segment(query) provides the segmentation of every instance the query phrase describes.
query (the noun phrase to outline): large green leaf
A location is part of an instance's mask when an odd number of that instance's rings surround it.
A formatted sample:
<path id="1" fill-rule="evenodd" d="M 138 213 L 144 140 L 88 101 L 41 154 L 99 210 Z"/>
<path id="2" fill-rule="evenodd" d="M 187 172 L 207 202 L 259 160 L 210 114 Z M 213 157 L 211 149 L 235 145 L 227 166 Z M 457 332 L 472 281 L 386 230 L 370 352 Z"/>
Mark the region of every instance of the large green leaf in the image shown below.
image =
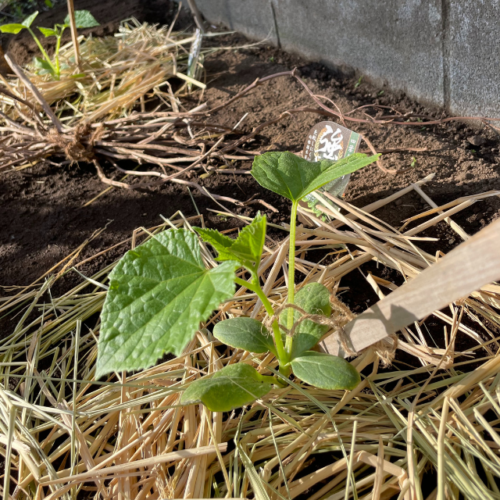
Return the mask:
<path id="1" fill-rule="evenodd" d="M 309 351 L 291 361 L 292 370 L 295 376 L 304 382 L 321 389 L 332 390 L 351 390 L 355 388 L 360 381 L 360 375 L 352 365 L 342 358 L 324 353 Z"/>
<path id="2" fill-rule="evenodd" d="M 22 24 L 12 23 L 11 24 L 7 24 L 0 26 L 0 31 L 3 33 L 17 34 L 21 31 L 27 27 Z"/>
<path id="3" fill-rule="evenodd" d="M 316 314 L 330 317 L 331 313 L 330 297 L 330 293 L 326 287 L 319 283 L 309 283 L 300 289 L 295 298 L 295 304 L 309 314 Z M 299 356 L 316 345 L 324 334 L 329 330 L 329 326 L 316 323 L 310 320 L 304 320 L 297 328 L 294 335 L 292 351 L 292 358 Z M 288 313 L 289 309 L 285 309 L 280 316 L 280 322 L 286 326 Z M 301 317 L 301 313 L 295 310 L 294 313 L 294 324 Z"/>
<path id="4" fill-rule="evenodd" d="M 227 366 L 210 377 L 204 377 L 190 384 L 181 397 L 180 403 L 185 405 L 198 402 L 202 402 L 209 410 L 218 412 L 229 411 L 249 403 L 267 394 L 271 390 L 272 385 L 264 380 L 264 377 L 257 372 L 252 366 L 242 363 Z"/>
<path id="5" fill-rule="evenodd" d="M 152 366 L 166 351 L 179 355 L 199 327 L 199 323 L 207 319 L 215 308 L 234 294 L 234 282 L 237 265 L 234 261 L 226 262 L 213 269 L 207 270 L 202 262 L 198 240 L 194 234 L 181 229 L 164 231 L 136 249 L 127 252 L 110 274 L 110 287 L 102 310 L 97 365 L 97 377 L 112 371 L 133 370 Z"/>
<path id="6" fill-rule="evenodd" d="M 260 185 L 295 202 L 299 201 L 312 192 L 335 179 L 351 173 L 372 163 L 377 160 L 378 155 L 367 157 L 363 154 L 354 154 L 337 161 L 327 160 L 316 162 L 311 162 L 289 152 L 268 152 L 255 158 L 251 173 Z"/>
<path id="7" fill-rule="evenodd" d="M 38 15 L 39 12 L 37 11 L 35 12 L 22 21 L 22 25 L 23 25 L 28 28 L 32 26 L 31 25 L 35 19 Z"/>
<path id="8" fill-rule="evenodd" d="M 79 10 L 75 12 L 75 23 L 77 28 L 89 28 L 99 26 L 98 22 L 88 10 Z M 64 24 L 68 26 L 70 25 L 70 20 L 69 15 L 64 19 Z"/>
<path id="9" fill-rule="evenodd" d="M 215 337 L 225 344 L 235 348 L 239 348 L 251 352 L 258 353 L 262 353 L 270 351 L 276 355 L 274 344 L 270 335 L 262 324 L 257 320 L 247 317 L 238 317 L 219 322 L 215 325 L 213 333 Z"/>
<path id="10" fill-rule="evenodd" d="M 228 260 L 235 260 L 239 262 L 243 265 L 250 265 L 260 262 L 266 234 L 266 217 L 258 214 L 251 223 L 243 228 L 236 239 L 234 240 L 212 229 L 194 228 L 203 240 L 211 244 L 217 250 L 218 254 L 217 260 L 221 261 Z"/>

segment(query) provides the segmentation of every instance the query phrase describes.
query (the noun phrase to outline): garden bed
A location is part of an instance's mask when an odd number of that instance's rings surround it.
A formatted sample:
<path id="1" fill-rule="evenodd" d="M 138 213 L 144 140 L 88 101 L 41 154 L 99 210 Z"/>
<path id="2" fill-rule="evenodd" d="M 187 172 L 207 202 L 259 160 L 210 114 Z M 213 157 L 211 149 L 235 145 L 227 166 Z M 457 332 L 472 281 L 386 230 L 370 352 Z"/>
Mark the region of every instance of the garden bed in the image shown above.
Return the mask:
<path id="1" fill-rule="evenodd" d="M 232 213 L 199 192 L 169 182 L 139 191 L 103 185 L 92 163 L 73 164 L 51 158 L 32 167 L 0 174 L 0 274 L 5 360 L 2 376 L 9 377 L 8 398 L 25 397 L 45 423 L 36 431 L 37 419 L 20 424 L 19 432 L 36 436 L 27 453 L 37 461 L 42 448 L 61 475 L 56 480 L 48 468 L 35 480 L 33 495 L 53 493 L 54 499 L 81 485 L 81 498 L 106 486 L 117 495 L 129 492 L 144 498 L 197 498 L 206 495 L 263 498 L 320 498 L 323 493 L 334 492 L 334 498 L 344 498 L 343 488 L 353 488 L 351 473 L 359 493 L 379 488 L 384 498 L 409 498 L 409 488 L 419 487 L 425 497 L 436 489 L 436 466 L 443 461 L 460 491 L 483 498 L 486 491 L 495 490 L 496 459 L 490 457 L 498 436 L 484 424 L 483 414 L 496 427 L 496 407 L 488 402 L 496 387 L 496 341 L 499 331 L 498 286 L 421 323 L 400 342 L 393 368 L 382 366 L 387 357 L 380 349 L 364 351 L 353 363 L 363 374 L 363 383 L 352 393 L 306 388 L 296 380 L 286 389 L 277 388 L 253 405 L 228 413 L 212 413 L 200 406 L 178 408 L 179 385 L 189 383 L 202 371 L 219 370 L 223 365 L 244 362 L 257 364 L 260 370 L 277 369 L 272 357 L 226 348 L 212 338 L 212 325 L 225 316 L 259 314 L 255 295 L 242 289 L 200 330 L 179 359 L 162 359 L 157 366 L 141 372 L 93 383 L 99 317 L 107 274 L 120 256 L 161 228 L 203 225 L 233 234 L 260 211 L 270 222 L 262 277 L 275 304 L 281 304 L 286 294 L 286 260 L 280 246 L 287 234 L 289 202 L 259 186 L 249 174 L 251 161 L 214 159 L 184 177 L 205 187 L 210 194 L 228 197 L 244 203 L 227 205 Z M 346 192 L 343 213 L 359 216 L 354 207 L 362 207 L 387 225 L 387 235 L 371 216 L 350 228 L 338 221 L 321 234 L 304 232 L 296 279 L 324 282 L 356 315 L 405 282 L 401 270 L 411 279 L 463 241 L 461 233 L 474 234 L 500 216 L 499 193 L 479 196 L 452 217 L 454 222 L 441 221 L 418 233 L 417 250 L 395 231 L 408 218 L 466 196 L 500 190 L 499 133 L 477 120 L 473 129 L 459 121 L 424 126 L 419 120 L 444 118 L 443 112 L 428 108 L 353 76 L 335 72 L 263 44 L 255 45 L 237 34 L 205 39 L 203 45 L 223 48 L 204 59 L 207 88 L 182 99 L 186 111 L 206 101 L 213 110 L 256 80 L 295 68 L 313 94 L 335 101 L 350 128 L 366 136 L 382 156 L 383 170 L 374 164 L 352 175 Z M 289 75 L 269 79 L 212 115 L 215 122 L 245 135 L 261 124 L 275 120 L 244 145 L 244 152 L 289 151 L 301 153 L 308 130 L 323 117 L 300 82 Z M 459 454 L 443 458 L 443 438 L 448 411 L 458 423 L 449 441 Z M 402 121 L 411 120 L 411 126 L 350 121 L 348 116 L 366 120 L 364 112 L 377 119 L 389 112 Z M 117 13 L 103 1 L 100 22 L 113 31 Z M 29 62 L 26 38 L 11 45 L 19 63 Z M 127 14 L 146 19 L 142 5 L 127 2 Z M 393 261 L 377 248 L 391 249 L 395 243 L 405 250 Z M 105 176 L 116 181 L 123 180 L 112 165 L 101 162 Z M 377 228 L 375 247 L 365 246 L 363 238 Z M 345 248 L 321 242 L 337 237 L 349 242 Z M 216 266 L 208 247 L 201 245 L 206 264 Z M 39 294 L 40 276 L 57 274 L 56 281 L 46 281 Z M 70 424 L 80 427 L 71 440 L 65 433 Z M 25 473 L 22 488 L 33 487 L 33 477 Z M 29 364 L 24 376 L 12 361 Z M 480 479 L 466 465 L 476 460 Z M 102 469 L 95 477 L 85 476 L 86 469 Z M 137 166 L 130 159 L 119 164 L 130 170 Z M 414 220 L 404 231 L 419 225 L 428 218 Z M 88 445 L 95 461 L 80 453 Z M 16 442 L 15 452 L 26 452 L 23 442 Z M 39 400 L 32 384 L 40 386 L 43 397 Z M 91 0 L 76 7 L 93 9 Z M 80 472 L 73 484 L 66 478 Z M 366 105 L 353 116 L 349 111 Z M 467 426 L 473 413 L 473 431 Z M 472 434 L 474 447 L 467 447 Z M 375 466 L 375 476 L 366 471 Z"/>

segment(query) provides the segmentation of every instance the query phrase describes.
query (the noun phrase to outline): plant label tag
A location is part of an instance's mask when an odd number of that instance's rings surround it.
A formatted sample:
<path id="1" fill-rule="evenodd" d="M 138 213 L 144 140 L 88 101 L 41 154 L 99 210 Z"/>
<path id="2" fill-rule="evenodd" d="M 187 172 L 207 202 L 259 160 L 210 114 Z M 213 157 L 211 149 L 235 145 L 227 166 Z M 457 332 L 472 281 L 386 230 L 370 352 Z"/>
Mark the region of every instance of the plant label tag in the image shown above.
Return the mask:
<path id="1" fill-rule="evenodd" d="M 303 152 L 303 158 L 309 161 L 333 160 L 335 161 L 356 153 L 360 144 L 361 136 L 355 132 L 335 123 L 331 121 L 324 121 L 315 125 L 310 131 L 306 139 Z M 349 182 L 350 174 L 348 174 L 327 184 L 318 190 L 319 194 L 326 192 L 337 197 L 342 196 Z M 319 202 L 312 194 L 304 198 L 312 209 Z"/>

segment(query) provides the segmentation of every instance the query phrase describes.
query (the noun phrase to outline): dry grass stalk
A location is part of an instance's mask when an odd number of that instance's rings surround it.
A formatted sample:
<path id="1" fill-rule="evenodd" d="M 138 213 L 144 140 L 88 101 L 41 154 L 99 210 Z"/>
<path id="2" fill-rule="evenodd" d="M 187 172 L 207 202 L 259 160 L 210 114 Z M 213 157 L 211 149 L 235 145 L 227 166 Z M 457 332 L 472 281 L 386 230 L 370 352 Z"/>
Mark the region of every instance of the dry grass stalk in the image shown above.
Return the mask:
<path id="1" fill-rule="evenodd" d="M 59 116 L 64 115 L 62 119 L 67 126 L 76 125 L 83 115 L 90 123 L 103 118 L 108 120 L 114 117 L 125 116 L 140 99 L 148 95 L 148 100 L 155 96 L 163 100 L 171 108 L 178 105 L 177 97 L 169 92 L 169 79 L 176 76 L 186 79 L 189 46 L 193 40 L 192 35 L 172 31 L 170 26 L 157 27 L 153 25 L 141 24 L 135 18 L 123 22 L 115 36 L 79 38 L 80 46 L 81 68 L 75 62 L 74 43 L 69 43 L 61 48 L 60 58 L 63 69 L 59 80 L 55 80 L 48 75 L 40 74 L 33 65 L 28 65 L 25 71 L 28 78 L 39 90 L 45 101 L 54 107 L 55 113 Z M 7 95 L 0 95 L 1 112 L 12 118 L 24 118 L 12 97 Z M 4 85 L 13 95 L 30 99 L 30 91 L 21 80 L 14 79 L 4 80 Z M 188 79 L 199 88 L 205 88 L 204 84 L 193 79 Z M 183 94 L 187 84 L 180 88 L 177 94 Z"/>
<path id="2" fill-rule="evenodd" d="M 242 314 L 264 318 L 255 294 L 240 289 L 198 333 L 181 356 L 136 374 L 116 374 L 101 382 L 93 379 L 99 321 L 94 320 L 104 301 L 106 276 L 113 266 L 109 266 L 57 299 L 44 299 L 54 280 L 20 291 L 0 304 L 0 314 L 14 317 L 16 326 L 0 347 L 0 449 L 10 464 L 5 484 L 11 483 L 12 498 L 70 498 L 72 493 L 103 498 L 272 498 L 392 498 L 424 498 L 430 469 L 439 470 L 435 489 L 425 498 L 497 498 L 500 469 L 500 416 L 499 387 L 500 361 L 496 355 L 496 339 L 483 340 L 490 321 L 499 322 L 500 287 L 493 283 L 449 308 L 450 328 L 445 327 L 441 339 L 433 329 L 434 340 L 443 347 L 431 346 L 425 333 L 430 320 L 423 320 L 401 333 L 397 348 L 418 358 L 417 363 L 396 362 L 392 368 L 381 370 L 380 350 L 369 348 L 352 361 L 364 374 L 362 383 L 352 392 L 317 390 L 293 380 L 285 389 L 276 389 L 254 404 L 228 414 L 211 414 L 203 406 L 177 407 L 180 390 L 193 380 L 235 362 L 253 363 L 261 372 L 274 372 L 277 364 L 271 356 L 253 354 L 221 346 L 210 334 L 211 324 L 227 317 Z M 348 217 L 337 214 L 340 223 L 327 224 L 308 212 L 304 215 L 316 221 L 318 228 L 301 227 L 296 251 L 306 282 L 320 281 L 335 294 L 342 277 L 370 261 L 395 269 L 410 281 L 436 259 L 418 248 L 418 238 L 399 233 L 369 214 L 371 207 L 360 210 L 343 201 Z M 286 239 L 275 246 L 269 239 L 260 271 L 267 290 L 276 306 L 283 304 L 287 290 L 281 272 L 286 265 Z M 165 228 L 204 225 L 202 216 L 185 218 L 179 213 L 158 227 L 137 230 L 127 245 L 136 245 Z M 367 276 L 367 286 L 383 297 L 384 289 L 394 290 L 398 286 L 374 274 Z M 461 353 L 456 341 L 463 327 L 475 334 L 476 345 Z M 307 258 L 307 249 L 328 248 L 334 258 L 319 265 Z M 206 266 L 216 266 L 211 249 L 200 243 Z M 473 326 L 462 324 L 468 313 L 479 321 Z M 236 444 L 227 451 L 226 443 Z"/>

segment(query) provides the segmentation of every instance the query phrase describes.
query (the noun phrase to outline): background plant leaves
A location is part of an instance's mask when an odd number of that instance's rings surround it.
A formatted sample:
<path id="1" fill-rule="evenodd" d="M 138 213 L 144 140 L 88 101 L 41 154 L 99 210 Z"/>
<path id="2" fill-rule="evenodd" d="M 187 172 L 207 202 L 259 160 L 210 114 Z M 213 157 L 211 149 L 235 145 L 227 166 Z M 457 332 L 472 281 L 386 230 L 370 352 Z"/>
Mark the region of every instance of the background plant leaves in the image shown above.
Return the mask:
<path id="1" fill-rule="evenodd" d="M 36 11 L 22 21 L 22 25 L 23 25 L 28 28 L 32 26 L 31 25 L 35 19 L 38 15 L 38 13 L 40 12 Z"/>
<path id="2" fill-rule="evenodd" d="M 12 24 L 7 24 L 0 26 L 0 31 L 3 33 L 17 34 L 21 31 L 27 27 L 22 24 L 14 23 L 10 23 Z"/>
<path id="3" fill-rule="evenodd" d="M 45 73 L 54 74 L 54 71 L 51 65 L 44 59 L 39 57 L 35 57 L 34 59 L 34 63 L 35 67 L 43 71 L 38 72 L 41 74 Z"/>
<path id="4" fill-rule="evenodd" d="M 101 328 L 98 347 L 97 377 L 112 371 L 134 370 L 151 366 L 167 351 L 179 355 L 187 343 L 193 336 L 201 321 L 207 320 L 213 310 L 223 301 L 233 297 L 236 263 L 232 261 L 226 262 L 216 268 L 208 270 L 204 267 L 201 257 L 198 240 L 194 234 L 181 229 L 164 231 L 136 249 L 127 252 L 110 274 L 110 285 L 101 316 Z"/>
<path id="5" fill-rule="evenodd" d="M 58 35 L 57 31 L 51 28 L 38 27 L 39 30 L 45 37 L 56 36 Z"/>
<path id="6" fill-rule="evenodd" d="M 75 23 L 77 28 L 89 28 L 99 26 L 98 22 L 88 10 L 79 10 L 75 12 Z M 65 17 L 64 23 L 68 26 L 70 26 L 70 20 L 69 15 Z"/>

